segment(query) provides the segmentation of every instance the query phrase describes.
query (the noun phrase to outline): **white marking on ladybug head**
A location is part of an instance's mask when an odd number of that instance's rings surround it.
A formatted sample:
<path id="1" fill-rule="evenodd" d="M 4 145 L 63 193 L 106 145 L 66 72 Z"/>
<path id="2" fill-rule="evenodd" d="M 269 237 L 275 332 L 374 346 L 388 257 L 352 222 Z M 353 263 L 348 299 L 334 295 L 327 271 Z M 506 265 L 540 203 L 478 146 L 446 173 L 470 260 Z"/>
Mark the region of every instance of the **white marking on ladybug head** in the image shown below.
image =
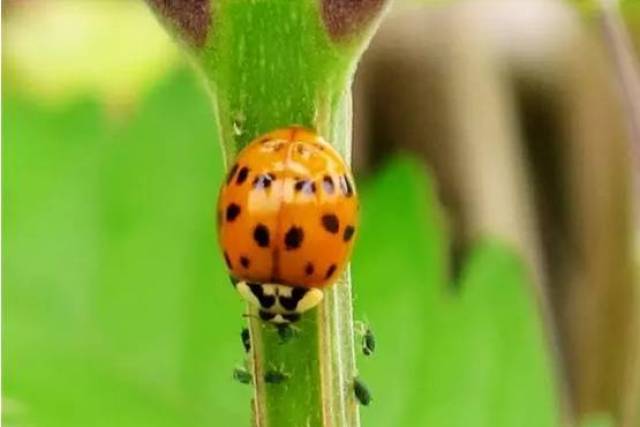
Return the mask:
<path id="1" fill-rule="evenodd" d="M 236 289 L 244 300 L 253 305 L 257 307 L 261 307 L 260 303 L 256 296 L 252 293 L 246 281 L 240 281 L 235 284 Z"/>
<path id="2" fill-rule="evenodd" d="M 300 313 L 304 312 L 318 305 L 322 300 L 324 296 L 323 291 L 317 288 L 309 288 L 308 291 L 298 303 L 296 311 Z"/>
<path id="3" fill-rule="evenodd" d="M 291 323 L 291 321 L 287 319 L 286 319 L 280 314 L 276 314 L 273 318 L 269 320 L 269 322 L 277 324 L 287 324 Z"/>
<path id="4" fill-rule="evenodd" d="M 322 290 L 315 288 L 292 287 L 292 286 L 276 284 L 264 284 L 252 282 L 240 281 L 236 284 L 236 288 L 244 300 L 245 300 L 265 313 L 275 316 L 268 321 L 275 323 L 289 323 L 292 321 L 286 318 L 305 312 L 316 306 L 322 301 L 324 294 Z"/>

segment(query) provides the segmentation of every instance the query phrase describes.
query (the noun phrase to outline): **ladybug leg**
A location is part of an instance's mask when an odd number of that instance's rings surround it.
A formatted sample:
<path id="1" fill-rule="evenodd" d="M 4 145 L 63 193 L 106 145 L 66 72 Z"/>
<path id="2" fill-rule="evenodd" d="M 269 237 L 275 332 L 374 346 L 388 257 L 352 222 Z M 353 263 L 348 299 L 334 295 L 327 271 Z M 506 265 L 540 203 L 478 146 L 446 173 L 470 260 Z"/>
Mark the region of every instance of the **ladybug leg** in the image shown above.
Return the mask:
<path id="1" fill-rule="evenodd" d="M 355 396 L 359 403 L 364 406 L 368 406 L 372 401 L 372 397 L 370 392 L 368 388 L 360 378 L 355 377 L 353 381 L 353 388 Z"/>

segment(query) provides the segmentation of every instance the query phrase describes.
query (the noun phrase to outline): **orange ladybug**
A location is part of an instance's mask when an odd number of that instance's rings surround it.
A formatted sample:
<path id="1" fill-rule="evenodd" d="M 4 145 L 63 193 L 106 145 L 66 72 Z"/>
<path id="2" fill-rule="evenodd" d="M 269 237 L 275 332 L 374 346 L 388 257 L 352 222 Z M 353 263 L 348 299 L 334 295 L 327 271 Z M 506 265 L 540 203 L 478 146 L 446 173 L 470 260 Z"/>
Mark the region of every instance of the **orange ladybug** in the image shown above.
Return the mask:
<path id="1" fill-rule="evenodd" d="M 219 240 L 232 282 L 244 299 L 258 307 L 262 319 L 279 324 L 294 322 L 299 319 L 300 314 L 316 306 L 323 298 L 323 288 L 335 282 L 345 267 L 350 257 L 357 228 L 358 199 L 351 172 L 342 158 L 333 148 L 314 132 L 300 127 L 290 127 L 271 132 L 254 140 L 240 152 L 221 189 L 218 204 L 218 222 Z"/>

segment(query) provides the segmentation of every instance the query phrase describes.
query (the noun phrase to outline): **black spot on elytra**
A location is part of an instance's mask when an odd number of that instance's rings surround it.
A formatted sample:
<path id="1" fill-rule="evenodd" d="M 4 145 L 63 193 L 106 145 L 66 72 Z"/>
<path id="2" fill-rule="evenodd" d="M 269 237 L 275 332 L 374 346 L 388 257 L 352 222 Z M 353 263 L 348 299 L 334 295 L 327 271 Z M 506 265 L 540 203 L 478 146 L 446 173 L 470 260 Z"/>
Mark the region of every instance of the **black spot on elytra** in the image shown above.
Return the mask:
<path id="1" fill-rule="evenodd" d="M 326 174 L 323 178 L 323 185 L 324 191 L 328 194 L 333 194 L 335 190 L 335 185 L 333 180 L 331 176 L 327 175 Z"/>
<path id="2" fill-rule="evenodd" d="M 301 227 L 292 226 L 285 235 L 284 240 L 285 245 L 287 250 L 291 250 L 296 249 L 300 246 L 304 238 L 304 233 Z"/>
<path id="3" fill-rule="evenodd" d="M 255 228 L 253 234 L 254 241 L 256 242 L 259 247 L 268 247 L 270 240 L 269 231 L 267 227 L 263 224 L 258 224 Z"/>
<path id="4" fill-rule="evenodd" d="M 334 234 L 338 233 L 339 229 L 339 220 L 335 214 L 326 214 L 322 216 L 321 221 L 324 228 L 329 232 Z"/>
<path id="5" fill-rule="evenodd" d="M 293 287 L 290 297 L 280 296 L 279 299 L 280 305 L 287 310 L 292 311 L 296 309 L 298 304 L 300 301 L 308 291 L 307 289 L 299 287 Z"/>
<path id="6" fill-rule="evenodd" d="M 314 266 L 310 261 L 305 267 L 305 274 L 308 276 L 312 275 L 314 272 Z"/>
<path id="7" fill-rule="evenodd" d="M 350 241 L 354 234 L 355 230 L 355 229 L 353 226 L 349 225 L 345 228 L 343 235 L 343 240 L 346 242 Z"/>
<path id="8" fill-rule="evenodd" d="M 227 178 L 227 185 L 230 184 L 233 179 L 238 168 L 238 164 L 234 164 L 230 171 L 229 172 Z"/>
<path id="9" fill-rule="evenodd" d="M 241 210 L 240 206 L 234 203 L 232 203 L 227 206 L 226 213 L 226 220 L 227 222 L 231 222 L 235 220 L 239 214 L 240 214 Z"/>
<path id="10" fill-rule="evenodd" d="M 273 179 L 274 181 L 276 176 L 270 173 L 268 174 L 262 174 L 256 177 L 253 182 L 253 188 L 258 189 L 265 189 L 270 187 L 272 183 Z"/>
<path id="11" fill-rule="evenodd" d="M 325 275 L 325 279 L 327 279 L 331 277 L 333 275 L 337 268 L 335 264 L 332 264 L 328 269 Z"/>
<path id="12" fill-rule="evenodd" d="M 249 258 L 245 257 L 246 256 L 241 256 L 240 259 L 240 264 L 245 268 L 249 268 L 250 264 L 250 262 Z"/>
<path id="13" fill-rule="evenodd" d="M 274 305 L 275 301 L 275 296 L 269 295 L 264 294 L 263 286 L 258 283 L 247 283 L 247 285 L 253 294 L 259 301 L 261 308 L 267 309 Z"/>
<path id="14" fill-rule="evenodd" d="M 301 191 L 306 194 L 312 194 L 316 192 L 316 185 L 314 182 L 307 180 L 301 180 L 297 181 L 294 187 L 295 191 L 299 192 Z"/>
<path id="15" fill-rule="evenodd" d="M 247 178 L 249 173 L 249 169 L 246 167 L 242 167 L 239 172 L 236 179 L 236 184 L 239 185 L 243 184 L 244 182 Z"/>
<path id="16" fill-rule="evenodd" d="M 339 182 L 342 193 L 347 197 L 351 197 L 353 194 L 353 188 L 351 183 L 349 179 L 346 175 L 344 175 L 339 178 Z"/>
<path id="17" fill-rule="evenodd" d="M 226 251 L 224 253 L 224 257 L 226 264 L 229 269 L 233 269 L 231 261 Z"/>

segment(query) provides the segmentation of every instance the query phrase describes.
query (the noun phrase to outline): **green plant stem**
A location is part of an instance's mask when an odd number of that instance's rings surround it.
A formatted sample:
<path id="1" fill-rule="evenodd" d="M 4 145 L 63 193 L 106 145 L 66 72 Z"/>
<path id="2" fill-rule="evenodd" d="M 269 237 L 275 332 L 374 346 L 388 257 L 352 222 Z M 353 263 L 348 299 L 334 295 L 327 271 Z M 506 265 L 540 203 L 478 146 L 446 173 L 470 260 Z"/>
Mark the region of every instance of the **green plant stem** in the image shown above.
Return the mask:
<path id="1" fill-rule="evenodd" d="M 351 152 L 351 97 L 348 89 L 361 45 L 357 40 L 338 47 L 330 40 L 319 19 L 315 2 L 292 2 L 284 0 L 265 3 L 220 2 L 220 24 L 215 31 L 212 61 L 206 63 L 216 95 L 223 144 L 228 160 L 252 139 L 266 132 L 280 127 L 298 124 L 314 129 L 323 136 L 348 160 Z M 359 426 L 358 408 L 352 390 L 353 380 L 356 374 L 351 303 L 351 282 L 347 271 L 328 291 L 321 306 L 303 316 L 292 339 L 283 344 L 274 326 L 258 320 L 256 310 L 250 307 L 250 330 L 252 343 L 251 364 L 255 384 L 254 405 L 255 426 Z M 276 384 L 265 381 L 267 373 L 274 370 L 286 374 L 286 381 Z"/>
<path id="2" fill-rule="evenodd" d="M 335 285 L 326 290 L 323 302 L 318 308 L 304 315 L 296 326 L 295 337 L 283 344 L 274 326 L 259 320 L 255 308 L 249 307 L 251 340 L 254 344 L 251 358 L 253 374 L 255 381 L 254 410 L 255 426 L 359 426 L 358 408 L 353 395 L 352 384 L 356 374 L 350 273 L 347 269 Z M 325 124 L 324 135 L 331 135 L 333 145 L 348 156 L 351 145 L 351 108 L 344 108 L 351 103 L 350 93 L 346 92 L 333 119 Z M 286 383 L 270 384 L 265 381 L 265 374 L 272 369 L 281 370 L 288 376 Z M 321 125 L 311 125 L 320 129 Z"/>
<path id="3" fill-rule="evenodd" d="M 180 5 L 162 0 L 150 0 L 172 29 L 178 32 L 192 49 L 193 57 L 211 87 L 216 110 L 220 138 L 228 168 L 239 151 L 253 139 L 269 131 L 292 125 L 300 125 L 317 131 L 349 161 L 351 156 L 351 99 L 350 86 L 356 64 L 384 8 L 384 0 L 355 2 L 342 0 L 286 0 L 252 1 L 224 0 L 212 2 L 200 0 Z M 359 426 L 359 414 L 353 391 L 353 381 L 356 375 L 350 275 L 347 269 L 337 283 L 327 289 L 322 305 L 304 314 L 295 326 L 296 334 L 284 344 L 274 326 L 258 319 L 256 309 L 248 306 L 251 346 L 250 363 L 254 380 L 254 424 L 260 427 Z M 285 379 L 276 383 L 264 380 L 272 372 L 281 372 Z M 210 22 L 202 16 L 202 10 L 209 10 Z"/>

